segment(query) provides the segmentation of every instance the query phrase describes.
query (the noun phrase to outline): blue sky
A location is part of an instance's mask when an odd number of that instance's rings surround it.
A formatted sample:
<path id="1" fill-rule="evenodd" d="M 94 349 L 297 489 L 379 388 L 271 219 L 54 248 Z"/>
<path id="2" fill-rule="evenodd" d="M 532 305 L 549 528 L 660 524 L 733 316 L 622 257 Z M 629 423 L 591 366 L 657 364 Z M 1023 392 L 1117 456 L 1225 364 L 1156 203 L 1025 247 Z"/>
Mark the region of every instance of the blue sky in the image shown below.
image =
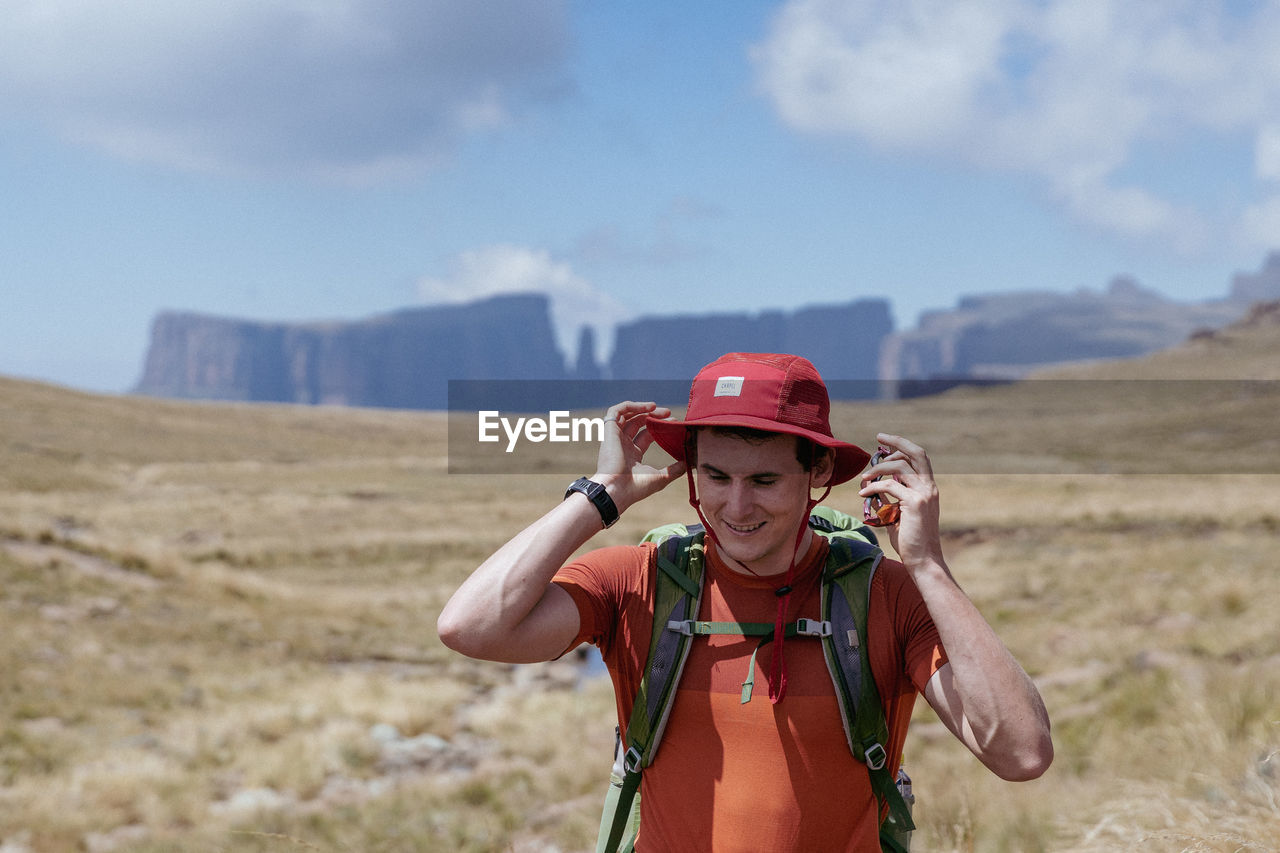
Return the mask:
<path id="1" fill-rule="evenodd" d="M 504 290 L 547 290 L 566 341 L 588 320 L 603 328 L 651 312 L 753 310 L 888 296 L 900 328 L 966 294 L 1021 289 L 1101 289 L 1118 273 L 1178 300 L 1225 296 L 1233 273 L 1256 270 L 1280 239 L 1280 4 L 1255 2 L 1083 0 L 801 0 L 707 4 L 440 0 L 8 0 L 0 34 L 0 373 L 102 391 L 126 391 L 139 378 L 151 319 L 163 309 L 272 320 L 356 319 L 412 305 L 465 300 Z"/>

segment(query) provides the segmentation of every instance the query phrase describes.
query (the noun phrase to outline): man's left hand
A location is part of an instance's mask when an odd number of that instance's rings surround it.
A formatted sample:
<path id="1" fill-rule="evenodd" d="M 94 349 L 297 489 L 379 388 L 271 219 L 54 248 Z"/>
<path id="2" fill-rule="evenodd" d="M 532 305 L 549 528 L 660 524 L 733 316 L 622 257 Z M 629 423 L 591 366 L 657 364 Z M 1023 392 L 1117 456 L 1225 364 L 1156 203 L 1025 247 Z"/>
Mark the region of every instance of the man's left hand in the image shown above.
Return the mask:
<path id="1" fill-rule="evenodd" d="M 877 435 L 878 443 L 890 452 L 881 462 L 863 472 L 860 494 L 864 498 L 877 495 L 898 501 L 900 516 L 898 522 L 887 528 L 890 543 L 908 569 L 942 560 L 939 518 L 939 495 L 928 455 L 922 447 L 900 436 L 882 433 Z"/>

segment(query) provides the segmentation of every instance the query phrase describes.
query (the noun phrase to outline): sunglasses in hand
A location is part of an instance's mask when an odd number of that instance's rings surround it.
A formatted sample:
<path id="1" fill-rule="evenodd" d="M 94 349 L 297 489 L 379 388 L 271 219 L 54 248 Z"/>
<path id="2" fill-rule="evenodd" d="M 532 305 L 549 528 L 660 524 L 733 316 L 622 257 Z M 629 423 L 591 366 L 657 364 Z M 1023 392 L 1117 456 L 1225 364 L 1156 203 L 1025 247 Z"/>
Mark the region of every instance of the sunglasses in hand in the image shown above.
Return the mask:
<path id="1" fill-rule="evenodd" d="M 878 494 L 866 497 L 864 503 L 864 521 L 868 526 L 879 527 L 890 526 L 897 523 L 900 517 L 900 512 L 898 504 L 884 496 Z M 869 463 L 872 467 L 883 461 L 893 451 L 882 446 L 872 456 Z M 872 482 L 879 481 L 883 477 L 875 477 Z"/>

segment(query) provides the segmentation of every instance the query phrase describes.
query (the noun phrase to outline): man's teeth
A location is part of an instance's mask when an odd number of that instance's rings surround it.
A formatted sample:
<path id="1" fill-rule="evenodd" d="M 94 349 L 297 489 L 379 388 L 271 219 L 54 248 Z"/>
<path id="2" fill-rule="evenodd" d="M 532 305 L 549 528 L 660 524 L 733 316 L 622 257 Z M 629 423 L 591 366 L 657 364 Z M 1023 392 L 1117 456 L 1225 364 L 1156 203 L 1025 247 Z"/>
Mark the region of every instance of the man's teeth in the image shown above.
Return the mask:
<path id="1" fill-rule="evenodd" d="M 752 525 L 737 525 L 726 522 L 726 525 L 732 530 L 743 533 L 750 532 L 760 528 L 764 524 L 762 522 Z"/>

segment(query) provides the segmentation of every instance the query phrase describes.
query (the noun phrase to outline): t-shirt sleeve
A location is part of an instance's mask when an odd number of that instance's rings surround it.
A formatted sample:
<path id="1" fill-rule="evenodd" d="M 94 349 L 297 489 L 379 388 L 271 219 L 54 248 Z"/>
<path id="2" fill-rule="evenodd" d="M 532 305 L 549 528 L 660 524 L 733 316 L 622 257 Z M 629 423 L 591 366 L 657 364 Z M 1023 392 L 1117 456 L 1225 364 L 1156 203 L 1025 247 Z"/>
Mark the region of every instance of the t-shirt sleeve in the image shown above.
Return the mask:
<path id="1" fill-rule="evenodd" d="M 569 648 L 584 642 L 596 645 L 606 657 L 610 654 L 618 632 L 621 612 L 629 595 L 635 596 L 637 575 L 643 577 L 648 565 L 653 546 L 612 546 L 589 552 L 565 565 L 552 580 L 568 593 L 577 607 L 580 619 L 579 633 Z"/>

